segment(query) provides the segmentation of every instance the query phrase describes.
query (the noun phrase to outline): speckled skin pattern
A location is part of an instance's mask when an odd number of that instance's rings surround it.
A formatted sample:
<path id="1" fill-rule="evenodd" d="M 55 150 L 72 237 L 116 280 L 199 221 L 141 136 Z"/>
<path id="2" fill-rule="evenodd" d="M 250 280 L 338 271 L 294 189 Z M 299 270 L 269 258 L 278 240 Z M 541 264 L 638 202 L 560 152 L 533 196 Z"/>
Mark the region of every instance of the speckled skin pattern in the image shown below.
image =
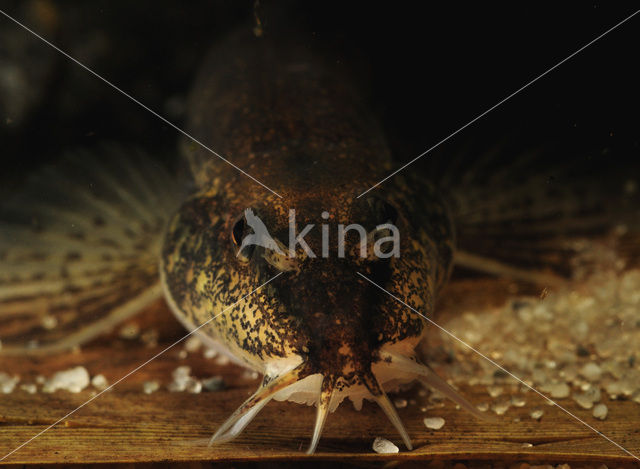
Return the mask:
<path id="1" fill-rule="evenodd" d="M 452 263 L 454 234 L 448 210 L 431 185 L 408 176 L 397 176 L 359 199 L 357 195 L 390 172 L 393 163 L 381 133 L 340 65 L 311 52 L 309 45 L 293 42 L 239 35 L 211 53 L 198 78 L 190 103 L 189 132 L 282 196 L 281 199 L 202 148 L 185 144 L 185 154 L 198 188 L 171 219 L 165 236 L 161 267 L 167 293 L 177 315 L 188 324 L 199 325 L 217 315 L 202 331 L 228 348 L 231 353 L 252 368 L 263 371 L 270 361 L 297 355 L 307 365 L 304 374 L 322 373 L 345 386 L 366 381 L 382 347 L 401 343 L 411 351 L 421 339 L 426 321 L 357 275 L 359 271 L 420 312 L 431 315 L 438 290 L 447 279 Z M 248 207 L 266 224 L 272 236 L 288 246 L 288 209 L 296 209 L 297 233 L 308 224 L 316 224 L 305 240 L 318 257 L 307 257 L 300 251 L 292 267 L 270 284 L 221 314 L 224 309 L 281 271 L 261 246 L 237 258 L 238 246 L 232 231 Z M 359 223 L 369 230 L 391 220 L 400 230 L 400 258 L 359 258 L 357 233 L 349 232 L 345 259 L 337 256 L 337 224 Z M 321 257 L 321 223 L 329 225 L 329 258 Z M 325 222 L 320 215 L 325 210 L 331 215 Z"/>

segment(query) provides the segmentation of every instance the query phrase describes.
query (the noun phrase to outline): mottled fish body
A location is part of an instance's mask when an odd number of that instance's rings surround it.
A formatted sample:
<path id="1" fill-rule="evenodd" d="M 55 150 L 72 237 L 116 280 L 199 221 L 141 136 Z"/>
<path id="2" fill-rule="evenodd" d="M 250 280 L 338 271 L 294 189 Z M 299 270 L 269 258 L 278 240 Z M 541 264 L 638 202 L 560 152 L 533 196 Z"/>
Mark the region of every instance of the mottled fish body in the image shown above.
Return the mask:
<path id="1" fill-rule="evenodd" d="M 319 408 L 309 452 L 316 448 L 327 414 L 348 397 L 358 409 L 365 398 L 377 402 L 411 448 L 411 441 L 386 393 L 417 380 L 436 389 L 475 415 L 483 415 L 419 360 L 415 351 L 454 263 L 535 283 L 553 283 L 558 277 L 505 265 L 504 258 L 551 259 L 562 265 L 574 250 L 558 234 L 610 225 L 614 208 L 602 206 L 602 189 L 582 178 L 563 185 L 561 193 L 546 190 L 544 171 L 533 170 L 527 154 L 500 168 L 488 157 L 469 158 L 430 182 L 409 168 L 364 195 L 358 195 L 390 174 L 395 165 L 381 131 L 345 67 L 305 38 L 254 37 L 248 28 L 219 43 L 207 58 L 189 98 L 188 133 L 229 161 L 192 142 L 182 143 L 183 156 L 191 176 L 187 182 L 135 149 L 105 144 L 95 152 L 75 151 L 33 175 L 19 194 L 2 204 L 0 231 L 0 335 L 2 355 L 55 353 L 83 344 L 164 297 L 179 321 L 240 364 L 264 374 L 262 385 L 217 431 L 212 442 L 228 441 L 238 435 L 271 398 L 315 405 Z M 378 239 L 378 226 L 388 224 L 400 233 L 398 255 L 369 256 Z M 308 251 L 298 242 L 289 253 L 291 226 L 297 234 L 310 224 L 314 227 L 304 236 Z M 269 244 L 247 243 L 258 225 L 272 236 Z M 338 242 L 340 229 L 357 223 L 365 234 L 349 231 L 344 247 Z M 482 256 L 463 251 L 477 247 Z M 485 257 L 496 252 L 500 262 Z M 517 172 L 527 175 L 521 180 L 512 177 Z M 598 210 L 602 217 L 584 217 Z"/>

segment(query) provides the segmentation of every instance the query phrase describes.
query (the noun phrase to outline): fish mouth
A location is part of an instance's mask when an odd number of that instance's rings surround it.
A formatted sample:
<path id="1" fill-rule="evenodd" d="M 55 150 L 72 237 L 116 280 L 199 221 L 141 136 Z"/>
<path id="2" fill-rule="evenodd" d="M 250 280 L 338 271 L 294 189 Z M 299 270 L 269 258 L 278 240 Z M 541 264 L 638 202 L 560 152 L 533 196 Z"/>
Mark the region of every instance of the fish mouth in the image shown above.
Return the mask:
<path id="1" fill-rule="evenodd" d="M 424 385 L 440 392 L 460 406 L 482 420 L 491 420 L 491 417 L 481 412 L 428 367 L 420 363 L 413 357 L 404 356 L 396 351 L 380 351 L 378 360 L 367 369 L 356 374 L 354 379 L 345 380 L 341 374 L 322 374 L 308 361 L 301 358 L 280 360 L 277 364 L 268 368 L 263 381 L 257 391 L 242 404 L 238 408 L 218 429 L 209 441 L 209 445 L 231 441 L 238 436 L 271 399 L 282 400 L 289 400 L 310 405 L 316 405 L 317 409 L 314 428 L 307 454 L 313 454 L 317 448 L 328 414 L 336 410 L 344 398 L 349 397 L 357 408 L 361 406 L 363 398 L 375 401 L 398 432 L 408 450 L 413 449 L 410 437 L 387 393 L 396 389 L 399 384 L 419 381 Z"/>

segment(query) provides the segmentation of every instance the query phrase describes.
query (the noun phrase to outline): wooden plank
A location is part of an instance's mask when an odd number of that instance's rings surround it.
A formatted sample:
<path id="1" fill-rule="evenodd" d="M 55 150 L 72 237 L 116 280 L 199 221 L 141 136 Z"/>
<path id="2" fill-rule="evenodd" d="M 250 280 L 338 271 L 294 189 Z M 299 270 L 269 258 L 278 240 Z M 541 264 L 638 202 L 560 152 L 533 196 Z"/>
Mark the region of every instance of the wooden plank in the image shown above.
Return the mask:
<path id="1" fill-rule="evenodd" d="M 258 381 L 233 364 L 221 365 L 197 352 L 181 359 L 179 345 L 157 359 L 56 426 L 11 455 L 4 462 L 24 464 L 76 463 L 307 460 L 304 450 L 309 443 L 315 409 L 291 403 L 271 402 L 236 441 L 208 448 L 206 442 L 213 432 L 258 385 Z M 367 402 L 359 413 L 347 401 L 329 418 L 317 452 L 311 459 L 420 461 L 437 459 L 450 460 L 548 461 L 562 462 L 581 461 L 617 463 L 632 463 L 631 457 L 557 408 L 548 406 L 541 397 L 529 393 L 526 407 L 509 409 L 497 425 L 476 420 L 447 402 L 444 407 L 423 413 L 420 408 L 428 405 L 427 398 L 419 395 L 417 386 L 401 395 L 416 402 L 398 411 L 414 441 L 415 451 L 405 451 L 397 435 L 382 413 L 374 404 Z M 121 339 L 114 335 L 98 340 L 78 352 L 43 358 L 0 358 L 0 370 L 21 375 L 22 383 L 33 382 L 38 374 L 49 376 L 57 371 L 83 364 L 92 375 L 103 373 L 112 383 L 184 333 L 163 305 L 156 305 L 139 318 L 142 328 L 160 327 L 160 344 L 151 348 L 139 341 Z M 0 398 L 0 457 L 23 443 L 90 398 L 95 391 L 90 387 L 76 395 L 63 390 L 52 394 L 30 394 L 18 389 Z M 561 404 L 633 453 L 640 454 L 640 405 L 629 401 L 604 401 L 610 409 L 606 421 L 595 421 L 588 410 L 580 409 L 571 399 L 562 399 Z M 166 388 L 173 370 L 179 365 L 190 365 L 196 377 L 223 375 L 227 386 L 223 391 L 196 394 L 169 392 Z M 402 452 L 394 455 L 377 455 L 370 448 L 375 436 L 387 438 L 397 443 Z M 487 401 L 486 389 L 481 386 L 461 389 L 474 402 Z M 442 416 L 447 423 L 441 430 L 428 430 L 423 423 L 424 416 Z M 163 384 L 158 392 L 148 395 L 142 392 L 143 381 L 158 380 Z M 497 292 L 491 297 L 497 302 L 504 286 L 494 282 L 492 287 L 485 285 L 484 292 Z M 533 408 L 543 408 L 545 413 L 539 422 L 528 416 Z M 468 283 L 459 285 L 459 293 L 470 287 Z"/>

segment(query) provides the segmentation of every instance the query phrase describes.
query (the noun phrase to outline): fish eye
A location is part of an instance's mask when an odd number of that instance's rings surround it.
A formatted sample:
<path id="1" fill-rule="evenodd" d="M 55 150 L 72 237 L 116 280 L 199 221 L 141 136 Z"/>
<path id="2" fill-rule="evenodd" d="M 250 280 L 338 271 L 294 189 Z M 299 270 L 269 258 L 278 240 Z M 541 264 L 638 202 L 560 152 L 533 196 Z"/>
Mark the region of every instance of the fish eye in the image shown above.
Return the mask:
<path id="1" fill-rule="evenodd" d="M 396 224 L 398 217 L 398 212 L 396 208 L 387 201 L 377 197 L 372 197 L 367 201 L 372 213 L 376 226 L 388 223 Z"/>
<path id="2" fill-rule="evenodd" d="M 246 224 L 245 220 L 244 215 L 241 215 L 236 221 L 233 226 L 231 234 L 232 241 L 236 246 L 240 246 L 242 241 L 245 230 Z"/>
<path id="3" fill-rule="evenodd" d="M 238 248 L 236 252 L 236 258 L 243 263 L 249 262 L 253 255 L 255 248 L 255 244 L 246 238 L 253 228 L 250 218 L 255 218 L 252 209 L 248 208 L 243 211 L 236 219 L 231 230 L 231 239 L 234 245 Z"/>

